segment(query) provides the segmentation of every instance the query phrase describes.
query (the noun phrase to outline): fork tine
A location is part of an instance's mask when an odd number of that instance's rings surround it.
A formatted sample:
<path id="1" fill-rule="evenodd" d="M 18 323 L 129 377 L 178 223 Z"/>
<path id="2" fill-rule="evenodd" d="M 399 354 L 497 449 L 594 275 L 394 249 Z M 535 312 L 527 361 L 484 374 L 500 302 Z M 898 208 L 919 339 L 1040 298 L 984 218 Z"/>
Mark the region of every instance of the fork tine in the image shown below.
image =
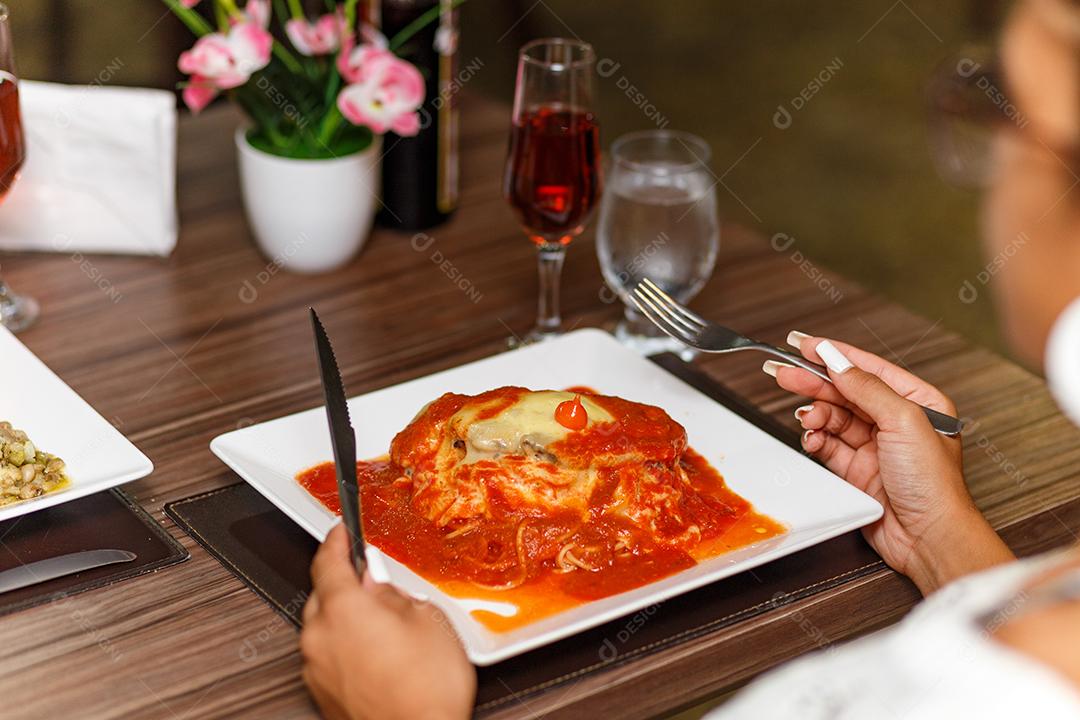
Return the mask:
<path id="1" fill-rule="evenodd" d="M 696 338 L 684 328 L 674 324 L 657 310 L 653 302 L 635 289 L 634 294 L 630 297 L 639 310 L 651 321 L 664 332 L 675 339 L 688 345 L 696 346 Z"/>
<path id="2" fill-rule="evenodd" d="M 640 311 L 663 332 L 676 340 L 685 344 L 692 344 L 685 330 L 672 324 L 662 316 L 659 315 L 641 300 L 634 297 L 634 302 Z"/>
<path id="3" fill-rule="evenodd" d="M 673 323 L 685 327 L 690 333 L 698 334 L 705 326 L 695 324 L 680 314 L 676 308 L 672 307 L 643 284 L 634 289 L 640 296 L 646 298 L 652 302 L 654 307 L 659 313 L 667 318 Z"/>
<path id="4" fill-rule="evenodd" d="M 641 283 L 664 303 L 678 312 L 687 319 L 704 328 L 709 322 L 699 315 L 690 310 L 670 296 L 655 283 L 648 278 L 644 278 Z"/>

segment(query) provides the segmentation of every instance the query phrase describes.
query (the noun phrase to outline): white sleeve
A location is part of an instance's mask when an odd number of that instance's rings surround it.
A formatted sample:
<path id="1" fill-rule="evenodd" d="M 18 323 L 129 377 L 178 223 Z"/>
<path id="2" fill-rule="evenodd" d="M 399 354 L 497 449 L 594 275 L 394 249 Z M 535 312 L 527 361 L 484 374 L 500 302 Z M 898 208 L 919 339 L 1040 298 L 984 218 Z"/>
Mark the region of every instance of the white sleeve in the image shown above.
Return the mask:
<path id="1" fill-rule="evenodd" d="M 951 720 L 974 717 L 984 720 L 1015 720 L 1022 717 L 1043 720 L 1076 720 L 1080 715 L 1080 693 L 1064 676 L 994 640 L 986 621 L 997 625 L 1017 613 L 1017 604 L 1027 596 L 1017 594 L 1033 578 L 1041 576 L 1068 556 L 1055 553 L 1004 565 L 956 581 L 927 598 L 896 626 L 840 646 L 832 645 L 808 616 L 792 611 L 793 631 L 805 631 L 822 649 L 762 676 L 709 714 L 706 720 L 760 720 L 797 718 L 801 720 L 860 720 L 864 718 L 892 718 L 898 720 Z"/>
<path id="2" fill-rule="evenodd" d="M 1080 296 L 1071 302 L 1057 319 L 1049 337 L 1045 355 L 1045 373 L 1050 390 L 1062 410 L 1075 424 L 1080 425 Z"/>

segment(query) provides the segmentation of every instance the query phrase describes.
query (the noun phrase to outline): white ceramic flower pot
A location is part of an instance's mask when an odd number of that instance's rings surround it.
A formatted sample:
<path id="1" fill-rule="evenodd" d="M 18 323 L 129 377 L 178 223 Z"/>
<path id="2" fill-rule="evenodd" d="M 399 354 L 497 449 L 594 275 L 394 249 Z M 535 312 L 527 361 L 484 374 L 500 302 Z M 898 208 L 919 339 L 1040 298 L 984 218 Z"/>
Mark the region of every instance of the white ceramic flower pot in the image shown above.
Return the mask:
<path id="1" fill-rule="evenodd" d="M 345 157 L 322 160 L 305 160 L 278 157 L 254 148 L 247 142 L 244 129 L 239 129 L 235 134 L 243 200 L 249 223 L 260 249 L 277 266 L 297 273 L 316 273 L 329 271 L 344 265 L 358 253 L 369 235 L 378 204 L 381 139 L 377 137 L 368 149 Z"/>

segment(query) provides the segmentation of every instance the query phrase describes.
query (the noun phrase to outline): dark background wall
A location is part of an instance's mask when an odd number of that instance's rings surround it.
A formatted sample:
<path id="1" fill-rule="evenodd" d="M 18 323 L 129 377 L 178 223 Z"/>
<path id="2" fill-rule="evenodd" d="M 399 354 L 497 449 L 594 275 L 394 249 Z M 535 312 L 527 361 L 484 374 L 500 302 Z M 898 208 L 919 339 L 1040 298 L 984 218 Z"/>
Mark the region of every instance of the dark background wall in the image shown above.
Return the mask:
<path id="1" fill-rule="evenodd" d="M 528 38 L 550 35 L 577 36 L 594 44 L 609 76 L 598 80 L 605 147 L 622 132 L 660 125 L 697 132 L 711 142 L 721 212 L 770 236 L 781 231 L 795 238 L 800 252 L 983 343 L 1000 347 L 986 293 L 972 304 L 959 301 L 958 289 L 984 266 L 977 247 L 976 194 L 950 187 L 935 174 L 927 135 L 925 85 L 935 66 L 967 42 L 992 40 L 1004 9 L 998 3 L 969 0 L 877 0 L 823 3 L 765 0 L 751 3 L 696 0 L 469 0 L 462 10 L 461 64 L 479 61 L 468 89 L 510 100 L 515 51 Z M 96 80 L 125 85 L 174 86 L 176 54 L 193 41 L 156 0 L 17 0 L 11 3 L 19 62 L 24 77 L 82 84 Z M 829 76 L 797 112 L 792 102 L 814 79 Z M 790 126 L 778 129 L 773 117 L 781 103 L 791 111 Z"/>

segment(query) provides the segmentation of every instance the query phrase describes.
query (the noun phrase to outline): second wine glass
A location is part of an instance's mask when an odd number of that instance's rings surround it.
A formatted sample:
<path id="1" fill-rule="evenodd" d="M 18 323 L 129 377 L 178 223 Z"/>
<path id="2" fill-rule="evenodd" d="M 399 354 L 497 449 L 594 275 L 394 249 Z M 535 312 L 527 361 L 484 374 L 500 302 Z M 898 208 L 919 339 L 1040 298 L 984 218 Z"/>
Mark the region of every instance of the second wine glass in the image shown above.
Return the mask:
<path id="1" fill-rule="evenodd" d="M 18 85 L 15 72 L 7 6 L 0 2 L 0 204 L 17 178 L 25 157 L 25 143 L 19 106 Z M 38 315 L 38 306 L 33 299 L 15 294 L 0 276 L 0 325 L 14 332 L 24 329 L 34 322 Z"/>
<path id="2" fill-rule="evenodd" d="M 584 229 L 601 194 L 599 126 L 592 108 L 592 88 L 595 53 L 588 43 L 563 39 L 541 39 L 526 44 L 519 52 L 511 136 L 504 178 L 504 196 L 517 213 L 521 226 L 537 248 L 540 286 L 537 327 L 523 339 L 512 339 L 511 344 L 525 344 L 553 338 L 560 333 L 559 284 L 566 246 Z"/>

